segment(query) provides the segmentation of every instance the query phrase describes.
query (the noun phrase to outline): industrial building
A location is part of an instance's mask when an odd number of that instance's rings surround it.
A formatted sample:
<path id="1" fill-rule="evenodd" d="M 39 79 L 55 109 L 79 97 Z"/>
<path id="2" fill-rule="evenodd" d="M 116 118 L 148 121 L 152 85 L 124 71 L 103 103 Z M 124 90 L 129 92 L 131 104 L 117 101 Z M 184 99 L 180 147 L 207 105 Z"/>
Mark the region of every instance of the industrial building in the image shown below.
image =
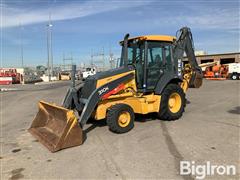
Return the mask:
<path id="1" fill-rule="evenodd" d="M 228 53 L 214 54 L 205 54 L 197 55 L 196 53 L 196 57 L 198 64 L 201 64 L 211 62 L 218 62 L 218 64 L 223 64 L 236 63 L 240 63 L 240 52 L 236 52 L 232 53 Z M 187 62 L 187 58 L 185 57 L 183 61 L 184 61 L 185 64 Z"/>

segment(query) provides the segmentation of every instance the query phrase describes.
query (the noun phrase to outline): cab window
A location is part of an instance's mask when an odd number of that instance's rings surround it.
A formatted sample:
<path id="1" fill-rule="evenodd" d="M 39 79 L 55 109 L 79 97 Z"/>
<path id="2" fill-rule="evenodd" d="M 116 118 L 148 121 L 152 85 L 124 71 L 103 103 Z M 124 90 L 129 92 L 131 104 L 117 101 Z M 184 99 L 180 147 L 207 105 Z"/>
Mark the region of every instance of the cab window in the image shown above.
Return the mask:
<path id="1" fill-rule="evenodd" d="M 166 67 L 168 71 L 172 71 L 172 61 L 171 46 L 169 45 L 165 45 L 164 47 L 166 59 Z"/>

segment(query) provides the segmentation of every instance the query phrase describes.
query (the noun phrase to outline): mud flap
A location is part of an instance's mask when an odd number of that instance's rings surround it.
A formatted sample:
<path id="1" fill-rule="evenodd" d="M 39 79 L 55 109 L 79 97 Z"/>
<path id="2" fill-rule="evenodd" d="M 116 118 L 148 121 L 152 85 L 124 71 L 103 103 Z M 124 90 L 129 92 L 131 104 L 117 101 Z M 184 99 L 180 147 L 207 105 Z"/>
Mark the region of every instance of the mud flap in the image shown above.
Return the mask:
<path id="1" fill-rule="evenodd" d="M 39 103 L 39 110 L 28 131 L 38 140 L 52 152 L 55 152 L 62 149 L 75 146 L 81 145 L 83 142 L 83 133 L 82 129 L 79 125 L 77 118 L 72 110 L 71 110 L 58 106 L 41 101 Z"/>

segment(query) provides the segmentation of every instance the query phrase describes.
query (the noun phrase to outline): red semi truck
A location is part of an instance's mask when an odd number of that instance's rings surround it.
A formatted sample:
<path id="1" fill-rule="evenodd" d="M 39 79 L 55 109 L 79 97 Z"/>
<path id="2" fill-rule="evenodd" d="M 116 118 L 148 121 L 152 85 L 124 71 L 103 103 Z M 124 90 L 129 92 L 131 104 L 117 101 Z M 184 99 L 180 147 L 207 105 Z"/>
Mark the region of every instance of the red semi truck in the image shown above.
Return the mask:
<path id="1" fill-rule="evenodd" d="M 13 84 L 17 84 L 21 82 L 21 74 L 17 72 L 18 71 L 14 68 L 0 68 L 0 84 L 3 85 Z"/>

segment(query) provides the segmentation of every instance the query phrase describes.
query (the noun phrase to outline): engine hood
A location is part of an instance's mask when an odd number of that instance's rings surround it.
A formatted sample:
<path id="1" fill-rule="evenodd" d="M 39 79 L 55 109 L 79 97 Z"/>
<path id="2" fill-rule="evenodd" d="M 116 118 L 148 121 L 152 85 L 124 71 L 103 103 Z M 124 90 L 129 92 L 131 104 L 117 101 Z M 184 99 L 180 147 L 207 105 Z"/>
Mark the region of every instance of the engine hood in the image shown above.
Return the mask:
<path id="1" fill-rule="evenodd" d="M 87 99 L 96 88 L 98 80 L 113 76 L 119 74 L 120 74 L 131 71 L 134 69 L 132 66 L 128 66 L 130 67 L 121 67 L 106 71 L 96 73 L 95 75 L 90 76 L 85 80 L 81 93 L 81 97 Z"/>
<path id="2" fill-rule="evenodd" d="M 89 79 L 93 79 L 97 80 L 102 79 L 113 76 L 119 74 L 127 72 L 133 70 L 133 67 L 129 66 L 130 67 L 121 67 L 113 69 L 107 71 L 99 72 L 94 75 L 90 76 Z"/>

